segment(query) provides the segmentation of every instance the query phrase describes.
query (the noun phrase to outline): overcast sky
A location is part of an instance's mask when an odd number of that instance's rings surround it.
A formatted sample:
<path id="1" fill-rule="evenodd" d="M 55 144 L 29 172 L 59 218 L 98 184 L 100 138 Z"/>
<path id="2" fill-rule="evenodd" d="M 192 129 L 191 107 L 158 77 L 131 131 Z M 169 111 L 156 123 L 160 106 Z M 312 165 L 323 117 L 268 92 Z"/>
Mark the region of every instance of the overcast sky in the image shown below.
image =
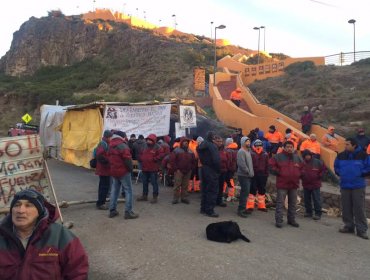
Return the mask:
<path id="1" fill-rule="evenodd" d="M 348 19 L 355 19 L 356 37 L 356 51 L 370 51 L 370 17 L 368 13 L 370 4 L 365 0 L 211 0 L 94 0 L 11 0 L 3 3 L 0 28 L 1 35 L 0 48 L 0 56 L 4 55 L 10 48 L 13 32 L 17 31 L 23 22 L 27 21 L 32 16 L 39 17 L 46 16 L 48 10 L 59 9 L 66 15 L 78 14 L 93 10 L 95 8 L 107 8 L 120 11 L 144 18 L 153 23 L 173 27 L 176 18 L 178 30 L 199 35 L 211 36 L 211 28 L 222 24 L 226 25 L 226 29 L 217 31 L 217 38 L 224 38 L 230 40 L 232 44 L 257 50 L 258 46 L 258 32 L 252 27 L 265 26 L 265 35 L 262 28 L 260 35 L 260 50 L 264 49 L 264 34 L 266 51 L 276 53 L 281 52 L 294 57 L 323 56 L 345 52 L 353 52 L 354 25 L 348 23 Z M 172 17 L 175 13 L 176 17 Z"/>

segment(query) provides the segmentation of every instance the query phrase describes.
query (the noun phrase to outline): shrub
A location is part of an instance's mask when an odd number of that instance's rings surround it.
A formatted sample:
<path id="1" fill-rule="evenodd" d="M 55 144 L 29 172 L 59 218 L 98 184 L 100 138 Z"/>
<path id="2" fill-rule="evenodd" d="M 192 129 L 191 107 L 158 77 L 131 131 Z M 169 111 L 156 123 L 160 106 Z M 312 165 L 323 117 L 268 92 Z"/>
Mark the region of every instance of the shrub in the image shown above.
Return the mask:
<path id="1" fill-rule="evenodd" d="M 305 61 L 303 62 L 299 62 L 293 63 L 287 66 L 284 70 L 287 74 L 294 76 L 296 76 L 307 71 L 316 71 L 316 67 L 314 63 L 311 61 Z"/>

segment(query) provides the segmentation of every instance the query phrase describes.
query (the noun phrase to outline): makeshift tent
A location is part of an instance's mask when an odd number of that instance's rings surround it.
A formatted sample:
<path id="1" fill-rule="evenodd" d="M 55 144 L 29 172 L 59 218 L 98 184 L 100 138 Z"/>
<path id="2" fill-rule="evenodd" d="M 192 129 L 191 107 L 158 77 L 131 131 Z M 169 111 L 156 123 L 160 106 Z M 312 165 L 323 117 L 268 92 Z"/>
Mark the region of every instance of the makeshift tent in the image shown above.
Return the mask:
<path id="1" fill-rule="evenodd" d="M 61 157 L 60 151 L 61 149 L 61 133 L 58 128 L 62 124 L 64 116 L 65 115 L 67 106 L 46 105 L 42 105 L 40 109 L 41 116 L 40 120 L 39 133 L 41 142 L 43 146 L 48 152 L 50 156 L 60 159 Z"/>
<path id="2" fill-rule="evenodd" d="M 90 168 L 89 164 L 90 158 L 91 160 L 93 150 L 99 142 L 101 138 L 103 126 L 103 120 L 99 107 L 95 108 L 89 108 L 78 110 L 70 110 L 68 109 L 64 117 L 63 123 L 61 127 L 62 135 L 62 145 L 61 154 L 64 161 L 79 166 Z"/>

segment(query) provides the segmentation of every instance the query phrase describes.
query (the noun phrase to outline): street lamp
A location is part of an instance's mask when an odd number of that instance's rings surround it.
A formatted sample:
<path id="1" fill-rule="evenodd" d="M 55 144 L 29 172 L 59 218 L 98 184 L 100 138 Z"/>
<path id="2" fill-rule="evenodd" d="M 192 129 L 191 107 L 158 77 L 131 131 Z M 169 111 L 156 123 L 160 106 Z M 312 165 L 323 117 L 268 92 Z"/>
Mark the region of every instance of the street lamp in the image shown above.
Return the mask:
<path id="1" fill-rule="evenodd" d="M 353 47 L 354 45 L 353 50 L 353 56 L 354 62 L 356 61 L 355 58 L 355 24 L 356 20 L 355 19 L 351 19 L 347 21 L 349 22 L 347 23 L 353 24 L 353 33 L 354 31 L 353 36 Z"/>
<path id="2" fill-rule="evenodd" d="M 176 20 L 176 16 L 174 13 L 172 16 L 174 19 L 174 29 L 176 30 L 177 23 Z"/>
<path id="3" fill-rule="evenodd" d="M 261 26 L 260 29 L 263 29 L 264 34 L 263 32 L 264 37 L 263 35 L 264 39 L 263 42 L 264 42 L 263 46 L 264 46 L 263 50 L 264 48 L 264 53 L 265 51 L 265 39 L 266 27 L 265 26 Z"/>
<path id="4" fill-rule="evenodd" d="M 211 26 L 211 36 L 210 37 L 212 41 L 213 36 L 212 31 L 213 33 L 213 23 L 215 22 L 212 21 L 210 22 Z"/>
<path id="5" fill-rule="evenodd" d="M 257 30 L 258 30 L 258 51 L 257 64 L 259 64 L 260 54 L 260 31 L 261 27 L 255 27 L 252 29 Z"/>
<path id="6" fill-rule="evenodd" d="M 214 46 L 214 69 L 213 80 L 215 86 L 216 84 L 216 33 L 217 29 L 223 29 L 227 27 L 224 25 L 220 25 L 216 27 L 215 28 Z"/>

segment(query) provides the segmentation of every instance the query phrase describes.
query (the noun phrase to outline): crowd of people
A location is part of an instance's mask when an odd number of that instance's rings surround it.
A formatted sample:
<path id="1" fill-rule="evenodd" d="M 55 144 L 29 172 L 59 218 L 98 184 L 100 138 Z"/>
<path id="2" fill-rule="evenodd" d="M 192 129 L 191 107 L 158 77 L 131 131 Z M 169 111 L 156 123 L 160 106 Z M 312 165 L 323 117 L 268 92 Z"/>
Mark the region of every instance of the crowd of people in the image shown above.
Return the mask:
<path id="1" fill-rule="evenodd" d="M 109 210 L 109 218 L 118 216 L 117 201 L 122 189 L 125 196 L 124 219 L 135 219 L 140 216 L 133 211 L 133 201 L 132 182 L 133 160 L 137 160 L 142 182 L 142 194 L 136 201 L 148 201 L 154 204 L 158 202 L 159 194 L 158 175 L 173 177 L 173 205 L 180 203 L 189 204 L 188 191 L 201 191 L 200 213 L 210 217 L 219 217 L 215 207 L 226 207 L 228 198 L 235 196 L 235 188 L 234 178 L 238 180 L 240 186 L 239 201 L 236 214 L 244 219 L 253 213 L 256 205 L 258 210 L 266 212 L 266 182 L 270 174 L 276 175 L 276 191 L 275 226 L 279 228 L 283 227 L 285 198 L 288 197 L 287 224 L 293 227 L 299 227 L 296 218 L 297 192 L 301 182 L 304 192 L 305 217 L 320 220 L 322 212 L 320 190 L 322 178 L 326 169 L 320 158 L 320 144 L 338 152 L 334 128 L 330 126 L 322 142 L 318 144 L 314 134 L 302 141 L 288 128 L 284 136 L 272 124 L 266 133 L 257 128 L 245 136 L 240 128 L 225 140 L 211 130 L 206 137 L 178 138 L 173 141 L 167 136 L 157 138 L 156 134 L 150 134 L 146 137 L 133 135 L 128 138 L 125 132 L 106 130 L 93 155 L 97 159 L 96 173 L 99 177 L 99 187 L 96 207 L 100 210 Z M 2 270 L 1 279 L 87 279 L 88 267 L 88 257 L 79 239 L 71 232 L 56 222 L 58 214 L 54 206 L 47 202 L 41 194 L 33 190 L 24 190 L 15 194 L 10 206 L 10 213 L 0 224 L 0 267 L 7 267 Z M 345 150 L 339 153 L 334 163 L 334 171 L 340 178 L 343 227 L 339 229 L 340 233 L 356 234 L 363 239 L 368 239 L 368 228 L 365 209 L 365 176 L 370 175 L 369 139 L 362 128 L 356 136 L 345 140 Z M 149 182 L 152 186 L 152 196 L 149 200 Z M 109 207 L 105 205 L 108 193 L 110 197 Z"/>

